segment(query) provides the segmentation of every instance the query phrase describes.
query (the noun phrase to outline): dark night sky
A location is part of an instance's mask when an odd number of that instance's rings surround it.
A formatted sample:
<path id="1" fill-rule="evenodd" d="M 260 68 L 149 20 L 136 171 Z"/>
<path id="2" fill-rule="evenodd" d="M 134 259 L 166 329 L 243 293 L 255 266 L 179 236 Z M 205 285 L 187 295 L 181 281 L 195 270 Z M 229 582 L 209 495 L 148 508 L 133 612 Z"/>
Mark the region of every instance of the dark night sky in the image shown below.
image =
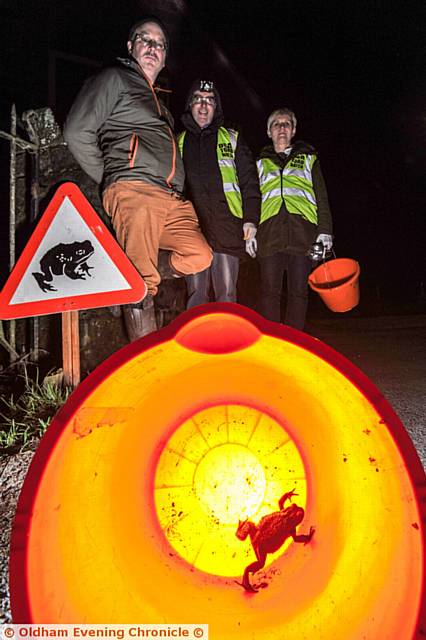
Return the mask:
<path id="1" fill-rule="evenodd" d="M 337 251 L 360 259 L 366 277 L 371 276 L 390 293 L 393 286 L 404 296 L 425 280 L 426 227 L 425 223 L 426 203 L 425 174 L 426 162 L 426 39 L 424 35 L 426 20 L 426 2 L 371 1 L 274 1 L 267 3 L 226 2 L 220 1 L 202 8 L 195 1 L 191 5 L 196 16 L 222 45 L 236 66 L 243 72 L 262 99 L 267 111 L 281 104 L 292 106 L 300 118 L 299 135 L 317 146 L 329 188 L 335 221 Z M 218 14 L 224 16 L 220 25 L 215 18 Z"/>
<path id="2" fill-rule="evenodd" d="M 219 83 L 228 119 L 240 124 L 255 153 L 266 141 L 265 120 L 270 110 L 283 105 L 293 107 L 299 119 L 298 135 L 318 148 L 334 214 L 337 253 L 360 259 L 366 284 L 373 290 L 377 283 L 387 293 L 416 296 L 425 277 L 425 262 L 426 74 L 425 1 L 360 0 L 273 0 L 269 2 L 244 2 L 240 0 L 191 0 L 186 3 L 190 13 L 182 20 L 176 13 L 174 41 L 171 58 L 173 96 L 171 106 L 178 121 L 188 85 L 195 76 L 211 74 Z M 8 87 L 1 100 L 1 129 L 7 129 L 7 112 L 11 98 L 17 101 L 18 111 L 47 104 L 47 55 L 49 48 L 106 62 L 116 55 L 123 55 L 128 26 L 141 14 L 140 7 L 149 2 L 96 0 L 68 2 L 8 0 L 0 2 L 0 13 L 22 13 L 15 33 L 9 29 L 2 39 L 2 58 L 20 80 L 16 87 Z M 87 71 L 64 61 L 58 63 L 56 116 L 62 120 Z M 260 100 L 258 109 L 251 107 L 248 85 Z M 226 56 L 220 66 L 214 42 Z"/>

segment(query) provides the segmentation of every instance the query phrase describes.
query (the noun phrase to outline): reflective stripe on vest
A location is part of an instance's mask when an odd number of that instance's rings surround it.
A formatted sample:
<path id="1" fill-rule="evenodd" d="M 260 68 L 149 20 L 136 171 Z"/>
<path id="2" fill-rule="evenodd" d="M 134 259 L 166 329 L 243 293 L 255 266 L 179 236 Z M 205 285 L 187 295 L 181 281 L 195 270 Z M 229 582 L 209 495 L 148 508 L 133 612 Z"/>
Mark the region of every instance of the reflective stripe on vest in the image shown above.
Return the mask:
<path id="1" fill-rule="evenodd" d="M 258 160 L 257 164 L 262 200 L 260 224 L 279 213 L 284 199 L 286 210 L 291 214 L 300 215 L 312 224 L 317 224 L 317 205 L 312 180 L 312 168 L 317 155 L 299 153 L 290 160 L 283 170 L 281 180 L 281 170 L 273 161 L 267 158 Z"/>
<path id="2" fill-rule="evenodd" d="M 232 214 L 239 218 L 243 218 L 242 207 L 242 201 L 235 161 L 235 156 L 238 138 L 238 132 L 234 130 L 220 127 L 218 131 L 216 152 L 223 185 L 224 192 L 228 206 Z M 178 145 L 180 152 L 183 158 L 183 153 L 184 141 L 186 132 L 185 131 L 178 135 Z"/>

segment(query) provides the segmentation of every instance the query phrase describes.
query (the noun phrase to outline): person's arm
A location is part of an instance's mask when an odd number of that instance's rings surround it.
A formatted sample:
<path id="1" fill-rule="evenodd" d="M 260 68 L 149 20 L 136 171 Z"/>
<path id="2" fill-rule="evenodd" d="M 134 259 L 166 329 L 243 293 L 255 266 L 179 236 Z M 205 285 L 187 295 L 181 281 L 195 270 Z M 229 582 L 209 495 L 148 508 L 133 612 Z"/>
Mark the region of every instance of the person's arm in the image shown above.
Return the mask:
<path id="1" fill-rule="evenodd" d="M 238 180 L 241 192 L 243 209 L 243 223 L 251 223 L 257 226 L 259 224 L 260 216 L 261 198 L 258 174 L 255 161 L 248 146 L 239 133 L 235 157 Z"/>
<path id="2" fill-rule="evenodd" d="M 85 172 L 97 183 L 101 183 L 104 169 L 104 163 L 98 139 L 98 131 L 112 111 L 118 99 L 120 84 L 119 74 L 112 69 L 106 69 L 98 75 L 87 80 L 77 96 L 67 117 L 64 127 L 64 137 L 73 156 Z"/>
<path id="3" fill-rule="evenodd" d="M 327 189 L 318 158 L 313 165 L 312 174 L 313 186 L 317 204 L 318 228 L 318 234 L 326 234 L 332 236 L 333 229 L 332 224 L 332 218 L 329 203 Z"/>

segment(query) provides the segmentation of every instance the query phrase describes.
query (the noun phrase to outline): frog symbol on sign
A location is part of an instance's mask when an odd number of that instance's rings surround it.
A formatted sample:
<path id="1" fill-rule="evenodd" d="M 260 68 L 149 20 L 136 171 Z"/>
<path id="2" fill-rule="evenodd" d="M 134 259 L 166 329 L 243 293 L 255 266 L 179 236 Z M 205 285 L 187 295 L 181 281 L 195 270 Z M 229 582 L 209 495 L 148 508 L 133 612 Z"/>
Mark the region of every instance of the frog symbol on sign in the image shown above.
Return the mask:
<path id="1" fill-rule="evenodd" d="M 81 279 L 85 280 L 87 276 L 91 277 L 90 270 L 94 268 L 87 264 L 88 259 L 93 255 L 94 251 L 93 246 L 89 240 L 79 242 L 74 242 L 69 244 L 61 243 L 54 246 L 46 252 L 40 261 L 40 272 L 33 272 L 32 274 L 43 292 L 50 291 L 58 291 L 52 284 L 54 276 L 64 275 L 73 280 Z"/>
<path id="2" fill-rule="evenodd" d="M 284 508 L 285 502 L 297 494 L 292 490 L 281 497 L 278 504 L 280 511 L 264 516 L 257 525 L 247 519 L 239 522 L 236 533 L 237 539 L 244 541 L 249 535 L 257 560 L 246 567 L 244 573 L 242 583 L 238 583 L 247 591 L 254 592 L 258 591 L 250 583 L 248 574 L 257 572 L 264 567 L 268 553 L 273 553 L 279 549 L 288 537 L 292 537 L 294 542 L 308 544 L 315 533 L 315 527 L 310 527 L 309 534 L 296 534 L 296 528 L 301 522 L 304 516 L 304 509 L 293 503 L 289 507 Z"/>

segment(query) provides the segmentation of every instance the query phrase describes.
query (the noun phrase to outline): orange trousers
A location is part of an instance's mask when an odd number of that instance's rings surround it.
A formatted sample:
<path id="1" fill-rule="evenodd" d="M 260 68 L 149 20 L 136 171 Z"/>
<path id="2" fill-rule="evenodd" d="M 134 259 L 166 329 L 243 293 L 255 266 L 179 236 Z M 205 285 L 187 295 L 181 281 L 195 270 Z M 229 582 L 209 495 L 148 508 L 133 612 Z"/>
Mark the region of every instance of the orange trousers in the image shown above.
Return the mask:
<path id="1" fill-rule="evenodd" d="M 178 274 L 188 275 L 200 272 L 210 266 L 212 259 L 212 251 L 201 232 L 195 211 L 190 201 L 180 199 L 168 191 L 141 181 L 118 181 L 108 186 L 103 195 L 103 206 L 111 218 L 118 242 L 144 279 L 150 294 L 156 295 L 161 278 L 157 268 L 159 249 L 171 250 L 170 261 L 172 267 Z"/>

